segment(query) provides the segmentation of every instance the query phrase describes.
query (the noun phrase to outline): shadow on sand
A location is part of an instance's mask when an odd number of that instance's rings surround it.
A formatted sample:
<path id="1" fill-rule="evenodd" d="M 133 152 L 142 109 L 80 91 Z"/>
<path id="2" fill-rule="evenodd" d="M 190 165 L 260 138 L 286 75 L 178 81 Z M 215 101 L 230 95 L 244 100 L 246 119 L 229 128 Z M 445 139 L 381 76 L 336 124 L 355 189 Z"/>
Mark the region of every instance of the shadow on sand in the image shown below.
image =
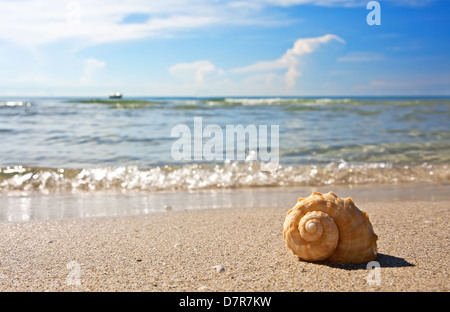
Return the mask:
<path id="1" fill-rule="evenodd" d="M 407 267 L 414 266 L 414 264 L 408 262 L 402 258 L 389 255 L 380 253 L 378 253 L 376 261 L 378 262 L 381 268 L 390 267 Z M 330 267 L 343 269 L 348 270 L 372 269 L 374 267 L 367 267 L 368 263 L 346 264 L 340 264 L 328 262 L 320 262 L 320 264 L 326 265 Z"/>

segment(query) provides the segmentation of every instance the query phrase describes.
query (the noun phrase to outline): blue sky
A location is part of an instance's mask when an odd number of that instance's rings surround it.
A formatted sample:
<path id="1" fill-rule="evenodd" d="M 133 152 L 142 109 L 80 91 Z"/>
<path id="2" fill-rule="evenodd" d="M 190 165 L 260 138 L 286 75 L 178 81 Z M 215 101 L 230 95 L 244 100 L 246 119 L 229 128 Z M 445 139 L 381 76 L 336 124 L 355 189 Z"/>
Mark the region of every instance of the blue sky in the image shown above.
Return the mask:
<path id="1" fill-rule="evenodd" d="M 16 96 L 104 96 L 114 91 L 121 91 L 127 96 L 302 96 L 393 95 L 450 95 L 450 0 L 400 0 L 380 1 L 381 25 L 368 26 L 366 18 L 370 11 L 365 7 L 369 1 L 357 0 L 255 0 L 251 1 L 185 0 L 146 1 L 142 0 L 107 1 L 99 0 L 80 1 L 9 0 L 0 2 L 0 96 L 4 98 Z"/>

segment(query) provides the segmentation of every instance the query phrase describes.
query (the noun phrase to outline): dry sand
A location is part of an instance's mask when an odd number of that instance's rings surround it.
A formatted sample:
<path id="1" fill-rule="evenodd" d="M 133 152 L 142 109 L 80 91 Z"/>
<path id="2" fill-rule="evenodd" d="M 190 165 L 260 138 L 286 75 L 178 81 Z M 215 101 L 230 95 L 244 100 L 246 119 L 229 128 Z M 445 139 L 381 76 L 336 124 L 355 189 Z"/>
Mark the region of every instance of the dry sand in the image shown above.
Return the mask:
<path id="1" fill-rule="evenodd" d="M 240 291 L 273 291 L 277 292 L 326 291 L 449 291 L 449 222 L 450 200 L 439 200 L 432 201 L 368 201 L 356 206 L 368 213 L 376 233 L 379 237 L 378 245 L 380 269 L 367 269 L 365 264 L 347 265 L 319 264 L 300 261 L 286 248 L 282 234 L 282 227 L 286 211 L 291 207 L 273 208 L 253 208 L 181 211 L 171 211 L 160 214 L 107 218 L 94 218 L 58 221 L 34 221 L 19 223 L 0 222 L 0 291 L 7 291 Z M 375 282 L 378 275 L 379 282 L 371 286 L 367 281 L 368 275 Z"/>

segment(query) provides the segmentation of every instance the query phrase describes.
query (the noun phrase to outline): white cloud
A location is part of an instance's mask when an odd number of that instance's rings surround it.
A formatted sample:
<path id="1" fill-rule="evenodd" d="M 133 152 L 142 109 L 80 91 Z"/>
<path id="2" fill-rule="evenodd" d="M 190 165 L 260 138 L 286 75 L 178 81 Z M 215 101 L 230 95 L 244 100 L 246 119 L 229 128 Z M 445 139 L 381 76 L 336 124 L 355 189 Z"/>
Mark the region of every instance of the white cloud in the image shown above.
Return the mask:
<path id="1" fill-rule="evenodd" d="M 89 58 L 84 60 L 84 66 L 82 76 L 80 80 L 81 84 L 89 84 L 93 82 L 93 79 L 94 73 L 101 69 L 105 67 L 105 62 L 103 62 L 93 58 Z"/>
<path id="2" fill-rule="evenodd" d="M 179 63 L 174 65 L 169 68 L 169 72 L 176 77 L 188 81 L 197 85 L 202 85 L 205 81 L 205 75 L 214 73 L 219 75 L 223 75 L 224 71 L 216 67 L 211 61 L 207 60 L 201 60 L 189 63 Z"/>
<path id="3" fill-rule="evenodd" d="M 301 38 L 297 39 L 291 48 L 287 50 L 280 58 L 270 61 L 264 61 L 237 68 L 226 70 L 219 68 L 212 62 L 208 60 L 203 60 L 187 63 L 179 63 L 175 64 L 169 68 L 169 73 L 182 81 L 182 88 L 200 91 L 212 90 L 218 86 L 232 88 L 234 93 L 240 93 L 244 89 L 248 91 L 261 89 L 262 86 L 267 91 L 277 93 L 284 92 L 283 88 L 293 89 L 297 78 L 302 75 L 298 68 L 300 62 L 303 55 L 312 53 L 317 50 L 319 46 L 331 41 L 346 42 L 341 38 L 332 34 L 328 34 L 320 37 L 308 38 Z M 240 83 L 231 83 L 230 76 L 234 74 L 243 74 L 244 76 Z M 280 77 L 276 71 L 285 70 L 283 77 Z"/>
<path id="4" fill-rule="evenodd" d="M 230 72 L 237 73 L 245 73 L 256 72 L 273 71 L 283 69 L 287 69 L 285 76 L 286 83 L 288 87 L 293 87 L 297 77 L 301 76 L 301 72 L 298 70 L 298 66 L 303 55 L 312 53 L 319 48 L 319 46 L 328 42 L 334 40 L 344 43 L 345 41 L 341 38 L 332 34 L 328 34 L 320 37 L 306 38 L 301 38 L 296 40 L 292 48 L 288 49 L 280 58 L 270 61 L 262 61 L 246 66 L 230 70 Z"/>
<path id="5" fill-rule="evenodd" d="M 25 45 L 34 45 L 43 44 L 65 39 L 78 39 L 85 40 L 90 44 L 94 44 L 134 39 L 155 36 L 161 31 L 179 28 L 183 25 L 187 29 L 208 23 L 208 16 L 185 14 L 181 11 L 175 9 L 177 7 L 176 1 L 169 1 L 175 8 L 168 5 L 163 7 L 159 6 L 154 0 L 149 2 L 138 0 L 128 1 L 124 3 L 98 0 L 84 1 L 30 0 L 28 1 L 13 1 L 0 3 L 0 38 Z M 122 20 L 127 16 L 136 12 L 153 15 L 147 23 L 131 24 L 123 24 Z M 164 13 L 165 17 L 159 16 Z"/>
<path id="6" fill-rule="evenodd" d="M 244 10 L 238 5 L 231 5 L 226 1 L 195 0 L 191 1 L 176 0 L 154 1 L 139 0 L 117 1 L 95 0 L 64 1 L 52 0 L 24 0 L 20 1 L 0 1 L 0 39 L 26 46 L 34 46 L 67 39 L 74 40 L 81 40 L 85 44 L 89 45 L 145 38 L 164 37 L 171 36 L 196 29 L 218 25 L 272 24 L 276 21 L 259 13 L 259 9 L 251 10 Z M 148 20 L 137 23 L 124 23 L 125 18 L 137 13 L 148 16 Z"/>
<path id="7" fill-rule="evenodd" d="M 271 11 L 270 8 L 276 6 L 290 6 L 307 4 L 311 5 L 348 7 L 353 6 L 364 6 L 368 0 L 239 0 L 233 1 L 187 0 L 169 0 L 159 1 L 137 0 L 117 1 L 95 0 L 62 1 L 58 0 L 17 0 L 17 1 L 0 1 L 0 39 L 22 45 L 33 46 L 67 39 L 82 41 L 84 45 L 91 45 L 128 40 L 159 37 L 168 37 L 197 29 L 221 25 L 264 25 L 285 24 L 290 21 L 277 15 L 276 10 Z M 392 0 L 391 3 L 406 6 L 415 6 L 424 3 L 429 4 L 436 0 Z M 126 18 L 135 13 L 142 15 L 148 15 L 148 20 L 138 23 L 122 23 Z"/>

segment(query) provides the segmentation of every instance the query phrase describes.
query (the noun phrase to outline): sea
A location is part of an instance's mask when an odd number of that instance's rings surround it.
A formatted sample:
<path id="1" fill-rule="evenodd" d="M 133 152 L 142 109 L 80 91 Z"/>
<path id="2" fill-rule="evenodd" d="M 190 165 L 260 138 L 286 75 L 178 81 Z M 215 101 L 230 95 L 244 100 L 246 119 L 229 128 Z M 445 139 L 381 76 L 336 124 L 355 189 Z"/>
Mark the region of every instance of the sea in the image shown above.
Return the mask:
<path id="1" fill-rule="evenodd" d="M 135 215 L 195 209 L 207 209 L 242 206 L 286 205 L 312 189 L 328 190 L 358 188 L 369 197 L 374 186 L 389 192 L 410 185 L 425 185 L 422 190 L 447 192 L 450 180 L 450 97 L 219 97 L 215 98 L 163 97 L 125 97 L 121 100 L 104 97 L 15 97 L 0 99 L 0 221 L 23 221 L 105 216 Z"/>

